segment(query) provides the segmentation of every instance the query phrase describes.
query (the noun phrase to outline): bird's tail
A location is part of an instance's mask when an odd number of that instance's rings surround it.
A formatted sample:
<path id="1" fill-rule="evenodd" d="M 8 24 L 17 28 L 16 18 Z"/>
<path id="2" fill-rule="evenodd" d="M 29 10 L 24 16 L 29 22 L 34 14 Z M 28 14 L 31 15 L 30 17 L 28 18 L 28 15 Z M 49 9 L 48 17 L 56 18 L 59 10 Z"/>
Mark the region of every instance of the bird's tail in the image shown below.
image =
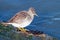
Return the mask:
<path id="1" fill-rule="evenodd" d="M 8 24 L 4 22 L 3 22 L 0 24 Z"/>
<path id="2" fill-rule="evenodd" d="M 8 22 L 4 22 L 0 20 L 0 24 L 5 25 L 3 26 L 8 26 L 9 23 Z"/>
<path id="3" fill-rule="evenodd" d="M 8 23 L 4 22 L 0 22 L 0 24 L 5 25 L 3 26 L 8 26 Z"/>

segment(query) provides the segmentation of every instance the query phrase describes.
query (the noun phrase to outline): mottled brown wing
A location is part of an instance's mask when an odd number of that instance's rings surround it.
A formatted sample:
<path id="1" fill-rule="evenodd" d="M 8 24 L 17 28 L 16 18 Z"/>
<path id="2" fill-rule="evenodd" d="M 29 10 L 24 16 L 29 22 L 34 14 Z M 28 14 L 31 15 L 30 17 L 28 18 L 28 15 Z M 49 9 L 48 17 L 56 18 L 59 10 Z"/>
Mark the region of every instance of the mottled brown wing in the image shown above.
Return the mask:
<path id="1" fill-rule="evenodd" d="M 20 23 L 24 21 L 28 15 L 27 12 L 20 12 L 18 13 L 9 20 L 8 22 L 15 23 Z"/>

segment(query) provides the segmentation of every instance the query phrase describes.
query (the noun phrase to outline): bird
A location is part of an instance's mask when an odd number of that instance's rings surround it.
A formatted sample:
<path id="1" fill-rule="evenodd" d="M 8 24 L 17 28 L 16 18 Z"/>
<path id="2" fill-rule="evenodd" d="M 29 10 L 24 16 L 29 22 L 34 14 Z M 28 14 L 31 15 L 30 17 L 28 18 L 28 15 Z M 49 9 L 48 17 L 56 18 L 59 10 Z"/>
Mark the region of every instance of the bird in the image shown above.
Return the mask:
<path id="1" fill-rule="evenodd" d="M 26 31 L 25 27 L 29 26 L 33 20 L 34 18 L 34 16 L 38 16 L 36 13 L 34 8 L 32 7 L 31 6 L 28 10 L 24 10 L 17 13 L 9 20 L 8 21 L 8 22 L 2 24 L 8 24 L 18 28 L 20 30 L 24 32 L 26 32 Z"/>

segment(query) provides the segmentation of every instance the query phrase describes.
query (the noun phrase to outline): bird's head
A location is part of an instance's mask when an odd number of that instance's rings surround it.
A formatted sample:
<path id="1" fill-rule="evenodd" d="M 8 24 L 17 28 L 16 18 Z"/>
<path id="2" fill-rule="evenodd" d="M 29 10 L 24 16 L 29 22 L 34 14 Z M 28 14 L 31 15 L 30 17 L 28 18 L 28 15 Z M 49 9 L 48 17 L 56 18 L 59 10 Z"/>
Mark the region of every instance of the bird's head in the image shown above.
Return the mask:
<path id="1" fill-rule="evenodd" d="M 28 11 L 30 15 L 38 16 L 36 13 L 34 8 L 32 6 L 31 9 L 30 7 Z"/>

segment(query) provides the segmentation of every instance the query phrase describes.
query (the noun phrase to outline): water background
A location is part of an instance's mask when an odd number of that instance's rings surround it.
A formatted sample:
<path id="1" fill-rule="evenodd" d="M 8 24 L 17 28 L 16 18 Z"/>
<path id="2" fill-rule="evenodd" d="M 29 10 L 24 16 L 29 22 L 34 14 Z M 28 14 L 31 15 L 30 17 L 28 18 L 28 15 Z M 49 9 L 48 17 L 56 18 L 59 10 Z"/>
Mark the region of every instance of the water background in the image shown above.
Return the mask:
<path id="1" fill-rule="evenodd" d="M 60 38 L 60 0 L 0 0 L 0 21 L 2 21 L 6 22 L 7 21 L 18 12 L 23 10 L 27 10 L 31 7 L 34 7 L 36 11 L 36 12 L 39 16 L 40 17 L 36 17 L 36 15 L 32 23 L 27 27 L 26 28 L 30 30 L 35 30 L 42 31 L 47 34 L 54 37 Z"/>

